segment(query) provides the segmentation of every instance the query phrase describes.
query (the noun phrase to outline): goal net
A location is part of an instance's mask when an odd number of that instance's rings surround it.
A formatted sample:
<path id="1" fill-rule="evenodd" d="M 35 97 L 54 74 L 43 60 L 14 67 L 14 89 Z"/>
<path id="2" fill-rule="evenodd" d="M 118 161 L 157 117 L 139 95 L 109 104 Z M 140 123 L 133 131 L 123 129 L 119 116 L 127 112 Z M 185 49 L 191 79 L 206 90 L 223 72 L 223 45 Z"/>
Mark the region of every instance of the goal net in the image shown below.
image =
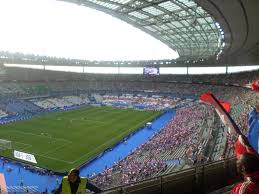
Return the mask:
<path id="1" fill-rule="evenodd" d="M 8 140 L 2 139 L 0 139 L 0 150 L 2 150 L 11 149 L 12 147 L 12 142 Z"/>

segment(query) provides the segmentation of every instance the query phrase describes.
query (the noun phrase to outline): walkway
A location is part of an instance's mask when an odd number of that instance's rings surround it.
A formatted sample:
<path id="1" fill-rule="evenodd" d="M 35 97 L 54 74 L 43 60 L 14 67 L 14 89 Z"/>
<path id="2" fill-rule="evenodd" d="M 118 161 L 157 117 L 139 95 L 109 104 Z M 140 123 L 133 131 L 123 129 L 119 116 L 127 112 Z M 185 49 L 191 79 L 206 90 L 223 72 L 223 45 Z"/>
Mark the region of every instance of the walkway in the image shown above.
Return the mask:
<path id="1" fill-rule="evenodd" d="M 61 176 L 43 174 L 39 174 L 28 170 L 23 168 L 20 164 L 12 162 L 5 163 L 7 162 L 1 158 L 0 163 L 0 173 L 3 173 L 5 177 L 6 184 L 8 188 L 13 188 L 19 186 L 25 186 L 23 187 L 29 186 L 30 188 L 37 187 L 40 192 L 44 192 L 47 188 L 50 194 L 50 191 L 57 187 L 61 180 Z"/>

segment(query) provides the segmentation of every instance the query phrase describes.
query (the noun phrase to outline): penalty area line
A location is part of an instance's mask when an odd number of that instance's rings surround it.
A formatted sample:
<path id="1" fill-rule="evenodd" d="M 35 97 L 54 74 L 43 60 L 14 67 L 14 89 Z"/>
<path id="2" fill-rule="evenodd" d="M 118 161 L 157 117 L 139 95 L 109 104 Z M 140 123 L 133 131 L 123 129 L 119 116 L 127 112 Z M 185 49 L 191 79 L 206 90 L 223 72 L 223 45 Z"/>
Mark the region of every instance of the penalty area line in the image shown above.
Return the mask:
<path id="1" fill-rule="evenodd" d="M 56 148 L 49 151 L 43 154 L 42 156 L 45 156 L 51 153 L 53 153 L 53 152 L 58 150 L 68 145 L 69 144 L 73 143 L 71 142 L 69 143 L 67 143 L 57 147 Z"/>

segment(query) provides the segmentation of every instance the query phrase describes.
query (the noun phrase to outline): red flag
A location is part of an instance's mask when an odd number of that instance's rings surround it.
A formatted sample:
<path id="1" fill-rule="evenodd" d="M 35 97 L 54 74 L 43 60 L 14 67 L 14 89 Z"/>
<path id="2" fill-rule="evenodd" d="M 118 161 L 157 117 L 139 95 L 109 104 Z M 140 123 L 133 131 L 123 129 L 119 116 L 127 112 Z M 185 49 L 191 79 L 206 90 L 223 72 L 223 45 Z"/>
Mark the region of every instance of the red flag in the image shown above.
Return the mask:
<path id="1" fill-rule="evenodd" d="M 208 92 L 206 93 L 205 93 L 200 96 L 200 100 L 206 103 L 213 104 L 215 103 L 215 101 L 212 96 L 212 93 Z M 220 101 L 221 106 L 228 112 L 230 112 L 231 104 L 228 102 Z"/>
<path id="2" fill-rule="evenodd" d="M 259 91 L 259 78 L 255 79 L 257 80 L 254 80 L 251 87 L 252 87 L 252 90 L 257 91 Z"/>
<path id="3" fill-rule="evenodd" d="M 202 101 L 210 104 L 213 103 L 212 93 L 208 92 L 206 93 L 205 93 L 200 96 L 200 100 Z"/>
<path id="4" fill-rule="evenodd" d="M 232 105 L 228 102 L 220 101 L 220 103 L 227 112 L 230 112 L 231 106 Z"/>
<path id="5" fill-rule="evenodd" d="M 236 124 L 233 120 L 228 113 L 228 112 L 230 109 L 230 103 L 224 102 L 222 103 L 217 100 L 212 93 L 208 92 L 209 93 L 205 93 L 200 96 L 200 100 L 206 103 L 211 105 L 216 109 L 220 116 L 223 122 L 229 130 L 232 133 L 236 132 L 237 134 L 241 134 L 241 132 Z"/>

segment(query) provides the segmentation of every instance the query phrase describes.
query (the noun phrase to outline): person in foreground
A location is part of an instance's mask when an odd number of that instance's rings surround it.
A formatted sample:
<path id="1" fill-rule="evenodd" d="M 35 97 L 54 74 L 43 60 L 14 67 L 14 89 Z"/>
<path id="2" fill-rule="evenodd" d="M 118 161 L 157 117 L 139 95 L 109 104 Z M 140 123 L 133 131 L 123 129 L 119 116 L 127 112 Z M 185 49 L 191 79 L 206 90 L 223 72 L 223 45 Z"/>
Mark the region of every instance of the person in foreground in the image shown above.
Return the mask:
<path id="1" fill-rule="evenodd" d="M 80 173 L 78 169 L 71 169 L 67 176 L 63 177 L 62 181 L 58 189 L 53 192 L 55 194 L 61 194 L 59 193 L 66 194 L 84 194 L 86 193 L 86 189 L 88 189 L 93 192 L 96 193 L 100 193 L 103 191 L 94 185 L 90 183 L 86 177 L 80 177 L 79 174 Z"/>
<path id="2" fill-rule="evenodd" d="M 237 161 L 237 168 L 238 172 L 242 174 L 244 178 L 244 181 L 235 185 L 231 192 L 231 194 L 259 194 L 259 158 L 258 153 L 256 153 L 249 143 L 246 137 L 242 135 L 240 135 L 236 143 L 235 148 L 235 152 L 238 160 Z"/>

